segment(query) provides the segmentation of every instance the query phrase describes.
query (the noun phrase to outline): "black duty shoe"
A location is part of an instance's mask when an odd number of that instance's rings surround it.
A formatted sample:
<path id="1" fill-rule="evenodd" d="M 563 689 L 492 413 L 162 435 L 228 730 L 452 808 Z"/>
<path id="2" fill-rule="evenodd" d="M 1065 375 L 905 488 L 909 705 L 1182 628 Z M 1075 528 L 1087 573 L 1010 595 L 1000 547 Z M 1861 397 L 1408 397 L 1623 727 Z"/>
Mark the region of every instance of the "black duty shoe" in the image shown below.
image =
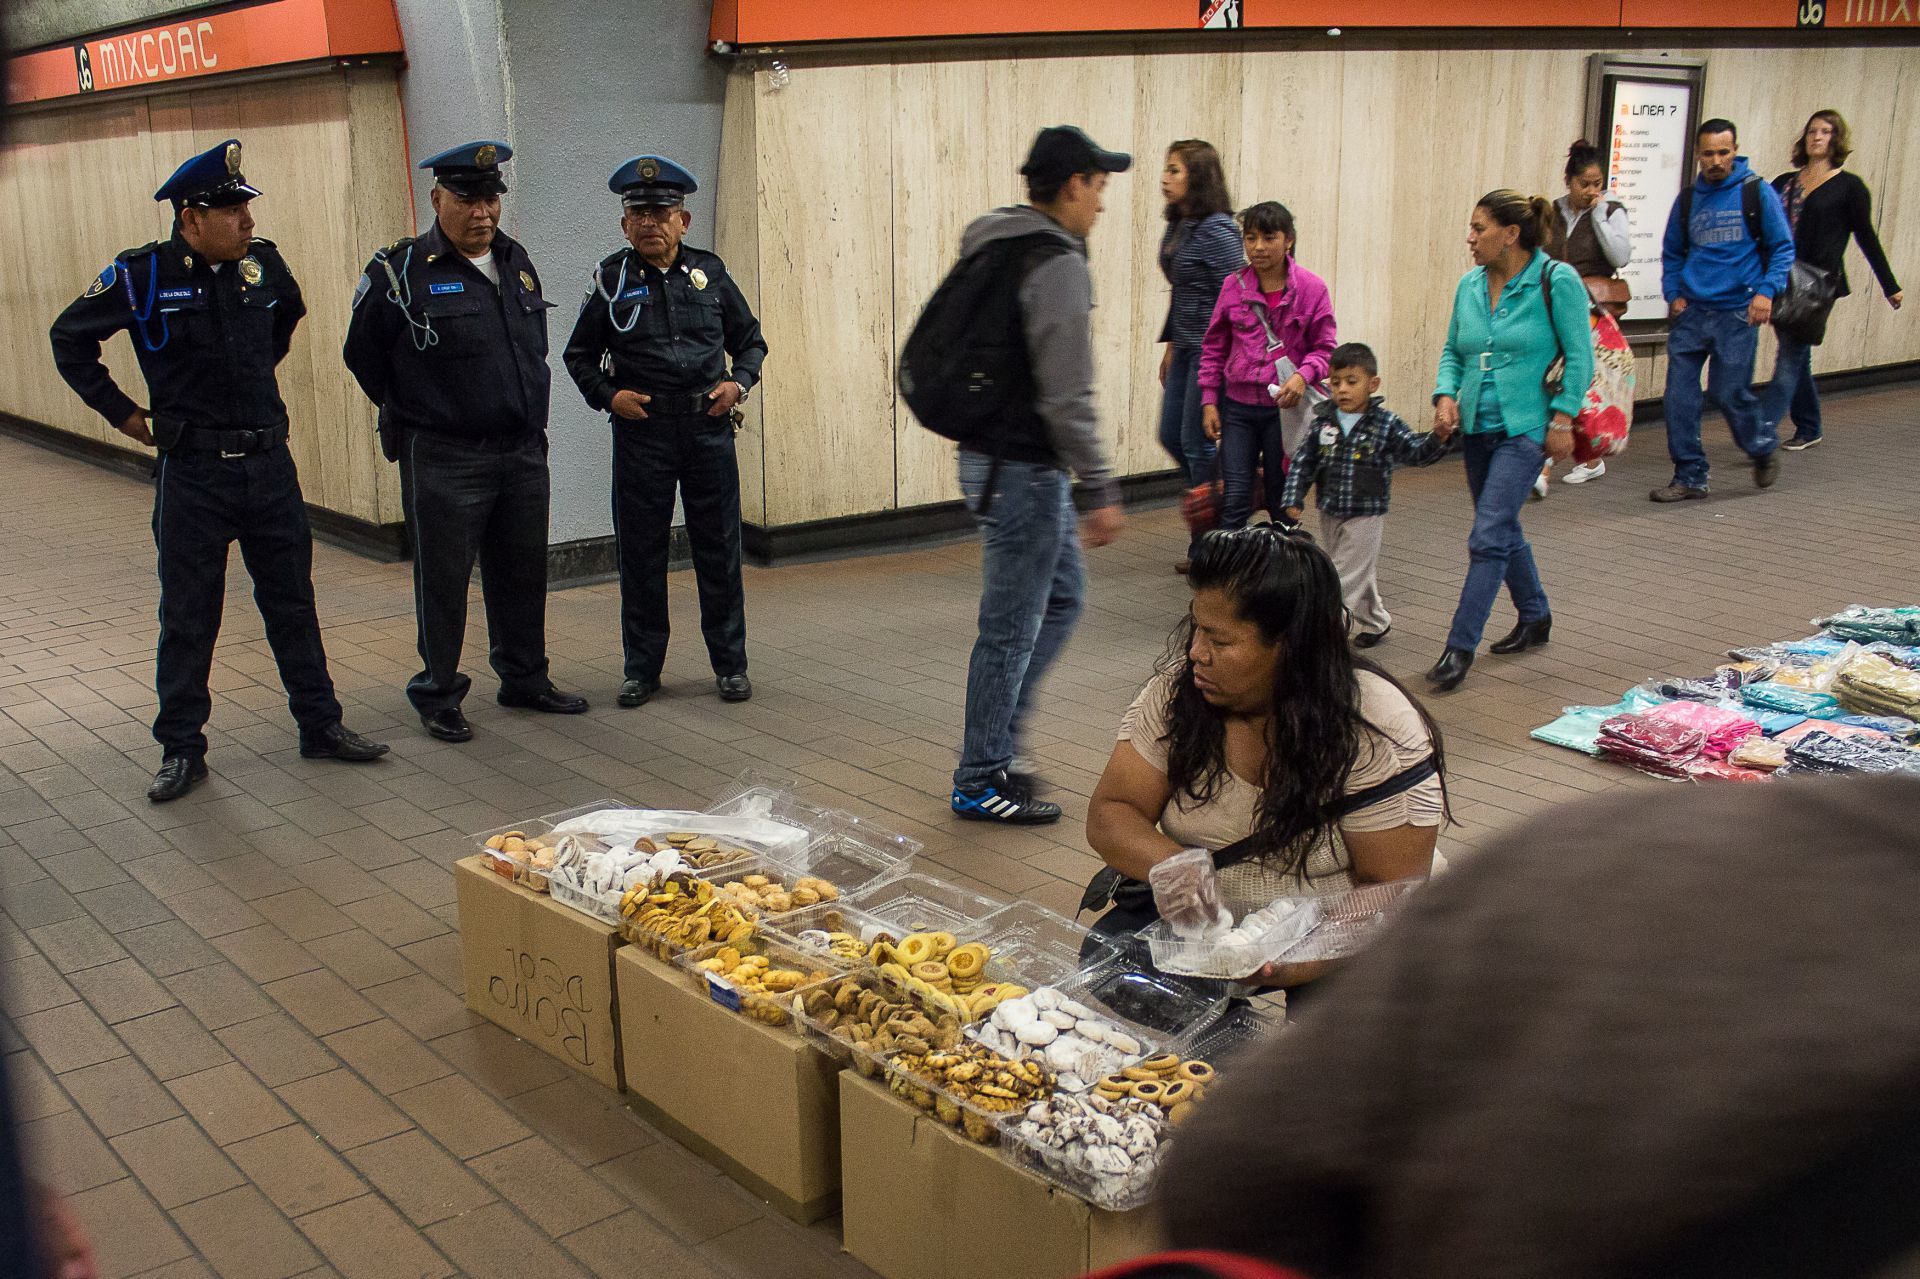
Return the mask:
<path id="1" fill-rule="evenodd" d="M 391 748 L 385 743 L 377 742 L 346 729 L 343 724 L 336 724 L 312 736 L 303 735 L 300 747 L 301 756 L 309 758 L 331 758 L 349 762 L 364 762 L 376 759 L 387 754 Z"/>
<path id="2" fill-rule="evenodd" d="M 1762 489 L 1771 487 L 1777 480 L 1781 465 L 1777 450 L 1753 460 L 1755 486 Z"/>
<path id="3" fill-rule="evenodd" d="M 429 735 L 439 740 L 457 743 L 469 741 L 473 736 L 473 731 L 461 710 L 456 707 L 451 707 L 442 710 L 421 714 L 421 723 Z"/>
<path id="4" fill-rule="evenodd" d="M 589 710 L 589 702 L 583 697 L 564 693 L 551 686 L 537 694 L 516 694 L 502 690 L 497 696 L 497 701 L 502 706 L 554 714 L 581 714 Z"/>
<path id="5" fill-rule="evenodd" d="M 208 772 L 203 756 L 174 755 L 164 760 L 147 792 L 147 798 L 154 803 L 168 802 L 182 797 L 195 785 L 207 778 Z"/>
<path id="6" fill-rule="evenodd" d="M 645 704 L 660 690 L 660 681 L 656 679 L 647 680 L 629 679 L 623 682 L 617 697 L 618 705 L 625 708 L 635 708 Z"/>
<path id="7" fill-rule="evenodd" d="M 1002 822 L 1007 824 L 1034 825 L 1051 823 L 1060 819 L 1062 811 L 1059 805 L 1035 799 L 1029 788 L 1015 781 L 1004 769 L 988 785 L 971 788 L 954 787 L 950 801 L 952 810 L 957 816 L 969 820 Z"/>
<path id="8" fill-rule="evenodd" d="M 1503 655 L 1518 653 L 1549 642 L 1552 620 L 1550 616 L 1533 622 L 1521 622 L 1506 636 L 1490 645 L 1490 652 Z"/>
<path id="9" fill-rule="evenodd" d="M 1463 680 L 1475 659 L 1472 650 L 1448 647 L 1441 658 L 1425 675 L 1436 691 L 1449 691 L 1457 687 Z"/>
<path id="10" fill-rule="evenodd" d="M 1652 490 L 1649 497 L 1652 502 L 1665 504 L 1691 500 L 1705 499 L 1709 494 L 1709 490 L 1706 486 L 1694 487 L 1673 483 L 1663 488 Z"/>
<path id="11" fill-rule="evenodd" d="M 1379 632 L 1362 632 L 1355 635 L 1352 641 L 1354 647 L 1358 649 L 1369 649 L 1382 643 L 1391 633 L 1391 624 Z"/>
<path id="12" fill-rule="evenodd" d="M 744 672 L 739 674 L 716 676 L 716 686 L 722 700 L 728 702 L 745 702 L 752 697 L 752 687 L 748 677 Z"/>

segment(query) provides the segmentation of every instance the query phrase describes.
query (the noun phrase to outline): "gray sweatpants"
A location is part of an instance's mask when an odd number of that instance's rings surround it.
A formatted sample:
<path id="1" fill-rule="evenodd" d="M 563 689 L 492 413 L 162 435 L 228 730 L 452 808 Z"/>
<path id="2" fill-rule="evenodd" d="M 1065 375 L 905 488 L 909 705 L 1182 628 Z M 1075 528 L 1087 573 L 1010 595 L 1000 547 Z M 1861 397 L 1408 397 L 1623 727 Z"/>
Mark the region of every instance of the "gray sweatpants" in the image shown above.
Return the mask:
<path id="1" fill-rule="evenodd" d="M 1380 633 L 1389 629 L 1391 618 L 1380 597 L 1376 581 L 1377 563 L 1384 532 L 1384 515 L 1340 517 L 1321 511 L 1322 545 L 1340 576 L 1345 604 L 1350 616 L 1352 629 L 1358 633 Z"/>

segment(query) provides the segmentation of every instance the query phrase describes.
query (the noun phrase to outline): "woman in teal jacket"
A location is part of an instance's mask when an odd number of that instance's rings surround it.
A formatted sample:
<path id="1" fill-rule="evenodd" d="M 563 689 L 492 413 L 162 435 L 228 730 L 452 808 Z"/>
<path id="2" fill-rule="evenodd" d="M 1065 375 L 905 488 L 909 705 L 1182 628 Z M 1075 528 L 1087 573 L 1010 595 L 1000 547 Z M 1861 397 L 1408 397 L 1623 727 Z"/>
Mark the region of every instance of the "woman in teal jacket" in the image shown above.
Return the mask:
<path id="1" fill-rule="evenodd" d="M 1504 189 L 1488 193 L 1474 208 L 1467 242 L 1477 265 L 1459 281 L 1434 393 L 1434 431 L 1444 439 L 1463 428 L 1465 465 L 1476 514 L 1468 543 L 1470 562 L 1443 655 L 1426 676 L 1441 692 L 1459 686 L 1471 664 L 1502 582 L 1506 583 L 1519 615 L 1515 630 L 1491 646 L 1493 653 L 1516 653 L 1548 641 L 1552 615 L 1519 517 L 1545 458 L 1561 462 L 1572 454 L 1572 420 L 1581 408 L 1593 371 L 1587 292 L 1577 272 L 1542 249 L 1555 214 L 1550 201 Z M 1557 393 L 1545 383 L 1549 368 L 1564 356 L 1564 377 Z"/>

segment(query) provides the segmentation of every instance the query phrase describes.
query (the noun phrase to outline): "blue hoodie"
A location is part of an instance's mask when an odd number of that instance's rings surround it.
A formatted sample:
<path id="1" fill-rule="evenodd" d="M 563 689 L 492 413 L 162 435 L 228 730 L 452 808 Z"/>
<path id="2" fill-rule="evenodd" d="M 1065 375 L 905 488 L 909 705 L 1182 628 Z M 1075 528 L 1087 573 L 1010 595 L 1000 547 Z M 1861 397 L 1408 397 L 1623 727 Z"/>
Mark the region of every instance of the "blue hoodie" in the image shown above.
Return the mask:
<path id="1" fill-rule="evenodd" d="M 1793 236 L 1777 194 L 1753 173 L 1745 156 L 1737 157 L 1728 177 L 1716 183 L 1696 177 L 1689 228 L 1681 228 L 1678 199 L 1671 211 L 1663 242 L 1663 294 L 1668 302 L 1683 296 L 1690 304 L 1713 310 L 1737 310 L 1746 307 L 1756 293 L 1773 298 L 1785 288 L 1794 258 Z M 1746 230 L 1740 185 L 1750 179 L 1759 184 L 1763 244 L 1756 244 Z"/>

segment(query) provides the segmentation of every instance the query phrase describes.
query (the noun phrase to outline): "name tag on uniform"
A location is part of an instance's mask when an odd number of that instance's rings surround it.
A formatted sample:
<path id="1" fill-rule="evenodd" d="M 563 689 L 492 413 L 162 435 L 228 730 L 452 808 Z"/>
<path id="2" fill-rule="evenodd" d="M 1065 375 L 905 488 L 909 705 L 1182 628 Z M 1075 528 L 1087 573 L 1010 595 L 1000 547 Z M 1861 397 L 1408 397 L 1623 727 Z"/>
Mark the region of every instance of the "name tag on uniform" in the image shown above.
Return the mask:
<path id="1" fill-rule="evenodd" d="M 195 293 L 195 289 L 190 287 L 161 290 L 157 295 L 158 301 L 179 301 L 191 299 Z"/>
<path id="2" fill-rule="evenodd" d="M 430 294 L 436 295 L 462 293 L 466 287 L 463 282 L 430 283 Z"/>
<path id="3" fill-rule="evenodd" d="M 644 285 L 628 289 L 619 295 L 616 301 L 622 303 L 637 300 L 647 299 L 650 295 L 650 287 Z"/>

